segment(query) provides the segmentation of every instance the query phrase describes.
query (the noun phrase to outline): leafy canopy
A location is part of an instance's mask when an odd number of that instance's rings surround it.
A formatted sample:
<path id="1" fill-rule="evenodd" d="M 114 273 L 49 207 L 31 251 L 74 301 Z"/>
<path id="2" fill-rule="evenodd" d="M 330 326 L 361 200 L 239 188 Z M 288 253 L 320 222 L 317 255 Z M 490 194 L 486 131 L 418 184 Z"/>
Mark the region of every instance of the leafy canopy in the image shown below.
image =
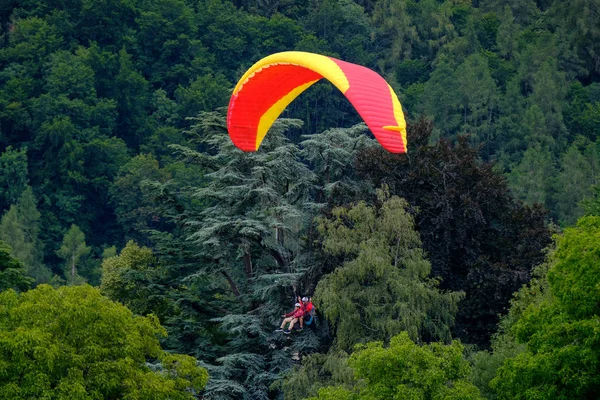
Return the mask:
<path id="1" fill-rule="evenodd" d="M 331 218 L 320 218 L 319 228 L 324 237 L 324 250 L 330 254 L 344 256 L 347 262 L 320 281 L 315 292 L 315 302 L 332 324 L 335 331 L 337 348 L 350 350 L 357 343 L 373 340 L 387 340 L 402 331 L 408 331 L 411 338 L 418 340 L 433 338 L 448 340 L 461 293 L 454 292 L 442 293 L 437 288 L 439 282 L 428 277 L 431 267 L 422 250 L 420 238 L 414 227 L 414 217 L 407 212 L 408 205 L 406 201 L 396 196 L 391 197 L 383 190 L 379 190 L 379 207 L 372 207 L 362 202 L 350 208 L 334 208 Z"/>
<path id="2" fill-rule="evenodd" d="M 357 351 L 351 355 L 348 364 L 354 369 L 357 380 L 354 387 L 350 390 L 339 386 L 319 389 L 319 396 L 310 400 L 401 399 L 419 400 L 432 399 L 454 399 L 471 400 L 482 399 L 478 389 L 467 380 L 470 370 L 469 363 L 462 357 L 463 347 L 458 341 L 448 345 L 437 343 L 420 346 L 411 341 L 407 332 L 403 332 L 391 339 L 389 347 L 385 348 L 381 342 L 373 342 L 363 345 L 357 346 Z"/>
<path id="3" fill-rule="evenodd" d="M 44 284 L 33 290 L 20 294 L 10 290 L 0 293 L 0 392 L 0 399 L 29 399 L 33 398 L 64 399 L 140 398 L 149 399 L 195 399 L 194 393 L 204 388 L 209 377 L 205 369 L 196 366 L 196 360 L 189 356 L 165 353 L 160 347 L 158 338 L 166 333 L 154 316 L 144 317 L 135 316 L 127 308 L 102 296 L 98 290 L 89 286 L 63 287 L 56 290 Z M 156 360 L 160 363 L 157 370 L 150 368 L 146 362 Z"/>
<path id="4" fill-rule="evenodd" d="M 0 292 L 7 289 L 24 290 L 28 289 L 33 281 L 33 279 L 26 276 L 26 271 L 21 262 L 12 255 L 10 246 L 0 240 Z"/>
<path id="5" fill-rule="evenodd" d="M 548 274 L 551 296 L 547 296 L 540 302 L 531 303 L 511 329 L 518 342 L 527 344 L 527 350 L 512 358 L 506 360 L 491 383 L 501 399 L 564 399 L 579 398 L 586 399 L 597 398 L 600 391 L 600 368 L 598 364 L 600 341 L 597 333 L 600 329 L 598 317 L 600 313 L 600 273 L 598 267 L 600 263 L 600 216 L 588 216 L 580 219 L 576 227 L 565 230 L 564 235 L 557 240 L 557 248 L 552 256 L 552 264 Z"/>

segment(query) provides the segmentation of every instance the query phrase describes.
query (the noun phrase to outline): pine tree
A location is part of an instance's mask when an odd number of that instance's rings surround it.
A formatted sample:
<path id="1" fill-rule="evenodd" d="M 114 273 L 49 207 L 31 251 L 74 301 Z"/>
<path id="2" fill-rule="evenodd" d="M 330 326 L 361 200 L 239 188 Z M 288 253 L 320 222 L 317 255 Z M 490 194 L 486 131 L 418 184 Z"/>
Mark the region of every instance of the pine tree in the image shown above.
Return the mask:
<path id="1" fill-rule="evenodd" d="M 471 134 L 472 139 L 476 142 L 488 142 L 493 136 L 493 116 L 496 114 L 499 100 L 499 91 L 491 75 L 487 60 L 480 54 L 476 53 L 467 57 L 463 63 L 457 67 L 455 74 L 458 85 L 458 90 L 456 95 L 460 102 L 459 106 L 462 112 L 462 120 L 461 128 L 462 132 Z"/>
<path id="2" fill-rule="evenodd" d="M 43 245 L 39 237 L 40 227 L 40 214 L 37 210 L 36 203 L 31 187 L 27 187 L 23 192 L 15 205 L 12 205 L 2 218 L 0 222 L 0 240 L 4 241 L 12 247 L 14 256 L 22 262 L 26 268 L 28 275 L 35 279 L 36 284 L 49 282 L 51 275 L 49 270 L 43 263 Z"/>
<path id="3" fill-rule="evenodd" d="M 561 171 L 556 178 L 555 197 L 557 202 L 556 211 L 558 221 L 564 225 L 571 225 L 575 223 L 577 219 L 583 215 L 584 210 L 578 205 L 584 198 L 590 194 L 590 188 L 595 182 L 593 171 L 593 166 L 580 151 L 578 147 L 578 143 L 573 143 L 562 156 L 561 163 Z"/>
<path id="4" fill-rule="evenodd" d="M 537 144 L 526 150 L 520 163 L 508 175 L 508 180 L 513 190 L 515 197 L 530 205 L 538 203 L 548 207 L 551 205 L 549 196 L 556 174 L 551 154 L 547 146 L 543 147 Z"/>
<path id="5" fill-rule="evenodd" d="M 25 189 L 29 181 L 27 169 L 27 160 L 26 149 L 18 150 L 14 149 L 9 145 L 4 152 L 0 154 L 0 210 L 16 202 Z"/>
<path id="6" fill-rule="evenodd" d="M 581 205 L 585 211 L 585 215 L 593 215 L 600 216 L 600 185 L 595 185 L 590 188 L 592 192 L 590 196 L 583 199 Z"/>
<path id="7" fill-rule="evenodd" d="M 66 234 L 64 236 L 62 244 L 58 251 L 56 252 L 58 256 L 65 260 L 64 275 L 71 286 L 81 282 L 81 278 L 77 273 L 77 266 L 81 260 L 81 258 L 90 254 L 91 248 L 86 245 L 85 239 L 85 235 L 80 228 L 73 224 Z"/>
<path id="8" fill-rule="evenodd" d="M 343 205 L 353 201 L 358 194 L 370 189 L 356 177 L 353 166 L 358 153 L 364 149 L 379 145 L 368 134 L 368 129 L 363 123 L 349 128 L 333 128 L 317 134 L 303 136 L 304 141 L 300 142 L 302 158 L 309 162 L 316 179 L 314 198 L 314 206 L 318 208 L 320 204 Z"/>
<path id="9" fill-rule="evenodd" d="M 313 174 L 302 161 L 299 147 L 288 142 L 284 135 L 287 130 L 300 127 L 298 120 L 278 120 L 265 138 L 258 153 L 243 153 L 234 147 L 226 133 L 224 116 L 218 112 L 201 114 L 188 133 L 204 151 L 200 152 L 189 147 L 171 146 L 183 162 L 195 164 L 206 171 L 200 186 L 183 187 L 173 184 L 152 183 L 152 192 L 175 227 L 171 234 L 155 232 L 152 237 L 156 244 L 157 254 L 168 277 L 159 283 L 165 287 L 178 287 L 164 292 L 175 305 L 178 315 L 166 317 L 165 326 L 178 337 L 179 343 L 171 342 L 178 349 L 184 346 L 195 355 L 204 359 L 212 379 L 204 392 L 207 397 L 219 399 L 240 398 L 266 399 L 271 385 L 281 371 L 291 368 L 291 354 L 314 351 L 320 344 L 312 330 L 305 332 L 290 346 L 282 336 L 270 333 L 280 321 L 280 315 L 293 305 L 294 294 L 300 294 L 300 280 L 305 268 L 303 264 L 304 235 L 308 224 L 316 211 L 310 200 L 315 184 Z M 189 346 L 191 340 L 199 345 Z"/>

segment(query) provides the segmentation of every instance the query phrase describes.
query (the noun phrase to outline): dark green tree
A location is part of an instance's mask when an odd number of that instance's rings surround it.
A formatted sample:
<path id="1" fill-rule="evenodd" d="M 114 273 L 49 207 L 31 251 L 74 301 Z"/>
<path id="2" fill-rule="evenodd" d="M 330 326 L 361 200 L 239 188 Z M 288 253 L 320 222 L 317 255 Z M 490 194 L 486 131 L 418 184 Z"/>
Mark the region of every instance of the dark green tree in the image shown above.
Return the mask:
<path id="1" fill-rule="evenodd" d="M 244 153 L 235 148 L 225 133 L 225 120 L 222 112 L 202 113 L 188 133 L 206 152 L 182 146 L 171 146 L 184 163 L 197 165 L 205 171 L 203 178 L 195 184 L 179 186 L 178 182 L 154 183 L 148 185 L 163 215 L 173 224 L 172 233 L 154 232 L 152 238 L 160 264 L 157 271 L 143 266 L 116 267 L 107 277 L 113 280 L 112 296 L 117 300 L 130 301 L 131 296 L 138 297 L 134 292 L 151 289 L 156 296 L 136 307 L 145 312 L 154 311 L 152 301 L 164 299 L 170 308 L 168 315 L 163 314 L 166 328 L 175 335 L 169 342 L 174 348 L 204 357 L 212 378 L 204 395 L 213 398 L 267 398 L 270 386 L 280 372 L 290 368 L 292 353 L 314 351 L 320 344 L 311 331 L 302 334 L 302 338 L 291 346 L 285 345 L 282 337 L 273 336 L 270 332 L 280 321 L 280 316 L 291 304 L 295 291 L 299 294 L 299 280 L 305 267 L 299 262 L 306 257 L 302 252 L 304 244 L 302 236 L 315 211 L 309 200 L 314 178 L 307 166 L 301 161 L 299 148 L 285 139 L 283 132 L 301 126 L 297 120 L 278 121 L 267 135 L 259 153 Z M 129 291 L 124 275 L 136 280 L 139 290 Z M 122 253 L 121 258 L 104 261 L 106 265 L 120 266 L 125 259 Z"/>
<path id="2" fill-rule="evenodd" d="M 29 183 L 26 149 L 17 150 L 9 146 L 6 151 L 0 154 L 0 209 L 6 209 L 11 204 L 15 204 Z"/>
<path id="3" fill-rule="evenodd" d="M 543 260 L 542 250 L 550 243 L 550 235 L 545 220 L 545 211 L 537 206 L 527 207 L 514 200 L 502 175 L 493 169 L 493 165 L 480 160 L 477 149 L 471 146 L 466 138 L 459 138 L 457 144 L 444 140 L 428 145 L 433 127 L 429 122 L 422 120 L 409 126 L 408 136 L 412 139 L 409 143 L 408 155 L 393 155 L 378 148 L 366 149 L 358 156 L 357 171 L 360 176 L 371 181 L 374 186 L 388 185 L 391 193 L 405 198 L 410 205 L 419 209 L 416 219 L 416 226 L 423 241 L 423 247 L 431 262 L 432 276 L 441 278 L 440 289 L 466 292 L 466 297 L 460 304 L 454 333 L 465 342 L 485 345 L 494 331 L 500 314 L 506 312 L 511 295 L 523 284 L 529 281 L 531 269 Z"/>
<path id="4" fill-rule="evenodd" d="M 12 255 L 11 247 L 0 240 L 0 292 L 9 289 L 20 290 L 24 291 L 30 288 L 31 284 L 33 283 L 33 279 L 27 276 L 26 270 L 21 262 Z"/>
<path id="5" fill-rule="evenodd" d="M 529 205 L 540 204 L 548 207 L 551 205 L 550 196 L 556 173 L 556 169 L 553 162 L 552 155 L 547 146 L 543 146 L 536 144 L 525 151 L 523 157 L 518 166 L 514 167 L 507 177 L 516 198 L 523 201 Z"/>
<path id="6" fill-rule="evenodd" d="M 600 185 L 596 185 L 591 188 L 592 192 L 590 196 L 583 199 L 581 204 L 584 209 L 586 215 L 593 215 L 600 216 Z"/>
<path id="7" fill-rule="evenodd" d="M 554 189 L 554 197 L 556 202 L 555 211 L 556 219 L 563 225 L 573 225 L 579 217 L 583 215 L 584 211 L 580 204 L 583 199 L 591 195 L 592 186 L 596 184 L 600 181 L 600 149 L 599 142 L 591 143 L 584 137 L 578 136 L 572 145 L 562 154 L 560 166 L 561 170 L 556 179 L 556 186 Z"/>

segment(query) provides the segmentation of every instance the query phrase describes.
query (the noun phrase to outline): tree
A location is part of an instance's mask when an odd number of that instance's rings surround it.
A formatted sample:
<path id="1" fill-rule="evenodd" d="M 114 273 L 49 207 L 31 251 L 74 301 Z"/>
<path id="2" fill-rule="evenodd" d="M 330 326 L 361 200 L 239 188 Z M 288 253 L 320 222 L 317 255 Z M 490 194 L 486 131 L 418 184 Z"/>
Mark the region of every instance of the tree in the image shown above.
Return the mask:
<path id="1" fill-rule="evenodd" d="M 565 229 L 564 234 L 557 238 L 557 248 L 550 256 L 551 264 L 548 274 L 548 279 L 551 295 L 528 306 L 512 328 L 518 342 L 527 344 L 527 350 L 513 358 L 506 360 L 491 383 L 501 399 L 520 398 L 525 399 L 596 398 L 600 390 L 600 370 L 597 363 L 599 343 L 596 333 L 600 327 L 598 319 L 600 299 L 596 288 L 600 283 L 600 276 L 597 266 L 600 262 L 600 216 L 588 216 L 580 219 L 576 227 Z"/>
<path id="2" fill-rule="evenodd" d="M 414 229 L 414 219 L 407 211 L 408 205 L 405 200 L 395 197 L 389 197 L 382 189 L 378 193 L 379 203 L 377 208 L 368 206 L 362 202 L 350 208 L 335 208 L 330 218 L 319 220 L 319 229 L 324 237 L 323 243 L 325 251 L 334 255 L 342 255 L 347 262 L 318 283 L 315 293 L 316 304 L 334 327 L 336 348 L 348 351 L 356 344 L 372 340 L 387 340 L 402 331 L 407 331 L 411 338 L 416 341 L 437 339 L 450 340 L 450 330 L 462 293 L 442 293 L 437 289 L 438 282 L 428 277 L 432 267 L 424 256 L 419 235 Z"/>
<path id="3" fill-rule="evenodd" d="M 575 72 L 582 78 L 589 78 L 596 81 L 600 73 L 600 66 L 598 62 L 600 55 L 600 49 L 598 45 L 598 39 L 600 36 L 600 31 L 595 21 L 597 15 L 598 5 L 598 1 L 591 1 L 577 0 L 574 2 L 566 2 L 563 0 L 552 1 L 549 13 L 554 22 L 557 26 L 566 45 L 572 49 L 572 53 L 568 55 L 578 61 L 576 67 Z M 568 5 L 573 7 L 564 7 Z"/>
<path id="4" fill-rule="evenodd" d="M 507 314 L 502 317 L 498 326 L 498 331 L 493 335 L 491 343 L 491 350 L 481 350 L 472 355 L 472 371 L 470 379 L 480 390 L 484 397 L 491 400 L 498 400 L 498 393 L 489 385 L 499 370 L 508 359 L 514 358 L 527 351 L 527 345 L 517 340 L 513 328 L 527 309 L 531 306 L 536 306 L 552 298 L 547 277 L 551 262 L 548 256 L 546 261 L 535 268 L 532 273 L 533 279 L 516 293 L 511 301 L 511 306 Z M 553 249 L 548 249 L 550 255 Z"/>
<path id="5" fill-rule="evenodd" d="M 452 65 L 451 61 L 444 57 L 439 60 L 437 67 L 431 74 L 430 78 L 425 84 L 419 106 L 418 110 L 435 121 L 436 130 L 440 131 L 443 136 L 449 136 L 456 133 L 457 128 L 460 124 L 462 118 L 459 112 L 460 101 L 455 95 L 459 90 L 458 83 L 455 77 L 455 70 L 456 66 Z"/>
<path id="6" fill-rule="evenodd" d="M 64 260 L 65 260 L 64 274 L 68 282 L 72 285 L 78 282 L 77 278 L 79 277 L 76 268 L 82 257 L 86 256 L 90 254 L 91 248 L 86 246 L 85 235 L 80 228 L 73 224 L 64 236 L 62 244 L 56 254 Z"/>
<path id="7" fill-rule="evenodd" d="M 0 399 L 54 398 L 58 399 L 119 398 L 194 399 L 206 384 L 208 377 L 206 370 L 196 366 L 196 360 L 188 356 L 167 353 L 160 348 L 158 338 L 166 334 L 154 316 L 144 317 L 135 316 L 125 306 L 112 302 L 91 286 L 63 287 L 56 290 L 47 285 L 41 285 L 36 288 L 20 295 L 11 290 L 0 293 L 0 304 L 4 312 L 0 315 L 0 371 Z"/>
<path id="8" fill-rule="evenodd" d="M 28 290 L 34 280 L 26 275 L 26 271 L 22 263 L 12 255 L 10 246 L 1 241 L 0 242 L 0 292 L 8 289 L 21 290 Z"/>
<path id="9" fill-rule="evenodd" d="M 441 278 L 440 289 L 466 292 L 466 297 L 460 304 L 453 333 L 467 343 L 476 343 L 486 346 L 498 322 L 498 315 L 506 312 L 513 293 L 523 284 L 529 281 L 531 269 L 542 262 L 544 257 L 542 251 L 550 242 L 550 234 L 545 220 L 546 212 L 538 206 L 528 207 L 514 200 L 502 175 L 494 170 L 493 164 L 480 161 L 477 148 L 470 145 L 467 137 L 459 137 L 456 143 L 444 140 L 429 145 L 432 129 L 430 122 L 422 120 L 409 126 L 408 137 L 411 138 L 407 155 L 390 154 L 377 147 L 363 150 L 357 158 L 356 169 L 358 176 L 369 180 L 375 188 L 388 184 L 391 194 L 405 198 L 411 206 L 420 210 L 414 221 L 423 241 L 423 247 L 430 259 L 432 276 Z"/>
<path id="10" fill-rule="evenodd" d="M 340 386 L 321 388 L 317 397 L 310 398 L 314 400 L 326 400 L 391 399 L 482 399 L 478 389 L 468 379 L 471 368 L 462 355 L 463 347 L 458 341 L 447 345 L 438 342 L 418 347 L 410 338 L 406 331 L 392 338 L 388 347 L 384 348 L 382 342 L 372 342 L 358 346 L 355 352 L 350 356 L 348 364 L 355 372 L 355 385 L 351 390 Z"/>
<path id="11" fill-rule="evenodd" d="M 372 23 L 376 27 L 374 35 L 382 46 L 386 51 L 386 57 L 379 61 L 378 67 L 385 72 L 389 71 L 390 67 L 399 63 L 402 59 L 406 59 L 410 60 L 413 56 L 413 47 L 420 45 L 420 37 L 419 39 L 417 28 L 411 20 L 411 15 L 407 11 L 408 6 L 407 1 L 397 0 L 376 1 L 372 17 Z"/>
<path id="12" fill-rule="evenodd" d="M 110 198 L 113 205 L 117 220 L 125 234 L 125 238 L 129 240 L 135 240 L 140 243 L 147 243 L 147 234 L 145 230 L 160 227 L 160 222 L 158 209 L 142 186 L 144 181 L 164 182 L 172 176 L 168 171 L 161 169 L 157 160 L 152 154 L 139 154 L 121 167 L 119 172 L 110 188 Z"/>
<path id="13" fill-rule="evenodd" d="M 119 137 L 123 138 L 130 147 L 138 147 L 144 138 L 148 135 L 147 118 L 146 110 L 150 98 L 148 81 L 137 71 L 130 54 L 124 48 L 119 51 L 118 57 L 119 71 L 115 78 L 115 95 L 117 102 L 117 108 L 118 116 L 116 121 L 117 125 L 116 129 Z"/>
<path id="14" fill-rule="evenodd" d="M 152 300 L 163 297 L 169 304 L 169 313 L 164 315 L 165 324 L 175 339 L 170 342 L 171 346 L 202 357 L 206 361 L 212 378 L 206 389 L 206 397 L 218 399 L 250 398 L 268 399 L 270 386 L 280 373 L 291 367 L 293 353 L 302 354 L 315 351 L 320 345 L 318 336 L 322 331 L 305 330 L 292 345 L 286 344 L 283 335 L 272 334 L 272 330 L 280 321 L 280 316 L 301 290 L 300 281 L 305 268 L 304 235 L 317 208 L 311 200 L 314 176 L 303 161 L 298 146 L 288 141 L 284 133 L 301 125 L 297 120 L 279 119 L 262 142 L 260 153 L 244 153 L 235 147 L 227 136 L 225 116 L 222 112 L 201 113 L 187 133 L 196 149 L 179 145 L 172 146 L 181 162 L 195 166 L 203 173 L 201 178 L 191 184 L 173 181 L 164 183 L 156 182 L 147 184 L 160 212 L 172 225 L 167 232 L 153 231 L 153 248 L 160 261 L 159 272 L 137 266 L 118 268 L 140 283 L 135 291 L 126 288 L 127 280 L 114 281 L 126 300 L 151 285 L 153 292 Z"/>
<path id="15" fill-rule="evenodd" d="M 597 182 L 600 177 L 598 170 L 600 166 L 597 161 L 595 166 L 593 161 L 584 156 L 579 148 L 585 146 L 587 140 L 579 140 L 571 145 L 563 154 L 561 158 L 561 170 L 556 179 L 555 196 L 557 201 L 556 212 L 557 220 L 563 225 L 571 225 L 575 223 L 577 219 L 583 215 L 583 209 L 578 205 L 584 198 L 590 194 L 590 189 L 593 184 Z"/>
<path id="16" fill-rule="evenodd" d="M 455 94 L 460 102 L 459 106 L 462 111 L 462 117 L 463 121 L 461 125 L 462 132 L 469 133 L 476 142 L 489 142 L 492 138 L 493 122 L 493 117 L 498 106 L 499 95 L 496 84 L 492 78 L 488 64 L 487 59 L 480 54 L 476 53 L 467 57 L 464 62 L 457 67 L 455 74 L 455 78 L 458 84 L 458 90 Z"/>
<path id="17" fill-rule="evenodd" d="M 600 185 L 594 185 L 591 189 L 592 192 L 590 196 L 583 199 L 581 204 L 584 209 L 586 215 L 593 215 L 600 216 Z"/>
<path id="18" fill-rule="evenodd" d="M 358 195 L 371 188 L 365 188 L 365 183 L 356 177 L 354 166 L 358 154 L 366 148 L 380 145 L 376 141 L 369 137 L 367 126 L 362 123 L 349 128 L 337 128 L 329 129 L 321 133 L 302 136 L 303 140 L 300 144 L 302 148 L 301 153 L 302 157 L 309 162 L 316 181 L 315 186 L 314 201 L 318 204 L 326 203 L 330 206 L 341 206 L 355 201 Z"/>
<path id="19" fill-rule="evenodd" d="M 165 313 L 164 287 L 160 286 L 161 276 L 163 270 L 149 247 L 140 247 L 130 240 L 119 255 L 112 256 L 104 259 L 102 266 L 101 292 L 110 298 L 121 302 L 137 314 L 142 315 L 153 313 L 162 318 Z"/>
<path id="20" fill-rule="evenodd" d="M 522 1 L 518 0 L 487 0 L 482 2 L 481 7 L 485 10 L 493 11 L 499 14 L 503 11 L 503 9 L 509 8 L 514 15 L 517 16 L 517 23 L 526 24 L 540 13 L 536 5 L 536 2 L 532 0 L 526 0 Z"/>
<path id="21" fill-rule="evenodd" d="M 251 292 L 252 282 L 258 275 L 255 265 L 259 263 L 275 263 L 261 269 L 263 273 L 294 273 L 292 248 L 297 247 L 299 234 L 307 219 L 303 210 L 311 188 L 313 175 L 299 159 L 300 153 L 297 146 L 287 142 L 283 134 L 285 130 L 302 125 L 296 120 L 279 120 L 266 137 L 262 153 L 246 154 L 237 150 L 224 134 L 225 122 L 219 113 L 203 113 L 193 131 L 203 142 L 212 147 L 215 154 L 202 154 L 190 149 L 175 146 L 181 155 L 192 161 L 210 166 L 213 171 L 205 174 L 206 184 L 193 190 L 192 196 L 203 204 L 196 216 L 192 210 L 184 222 L 189 233 L 188 239 L 201 249 L 203 258 L 210 261 L 204 268 L 210 267 L 210 274 L 220 274 L 225 278 L 233 294 L 238 297 L 246 291 Z"/>
<path id="22" fill-rule="evenodd" d="M 521 200 L 529 205 L 540 204 L 546 206 L 550 205 L 549 199 L 554 178 L 556 174 L 551 152 L 547 146 L 542 146 L 537 142 L 526 150 L 521 161 L 507 176 L 509 182 L 516 198 Z"/>
<path id="23" fill-rule="evenodd" d="M 320 388 L 330 386 L 340 386 L 351 390 L 355 383 L 355 377 L 354 370 L 348 366 L 348 361 L 349 355 L 343 351 L 330 351 L 326 354 L 316 353 L 303 357 L 301 366 L 296 366 L 285 374 L 282 380 L 278 381 L 275 385 L 283 390 L 285 400 L 300 400 L 312 397 L 317 396 Z"/>
<path id="24" fill-rule="evenodd" d="M 36 284 L 42 283 L 46 283 L 50 280 L 51 274 L 47 267 L 43 263 L 43 244 L 39 238 L 40 226 L 40 214 L 37 209 L 36 204 L 36 200 L 33 194 L 31 187 L 27 187 L 22 193 L 16 204 L 11 206 L 9 210 L 5 213 L 0 222 L 0 239 L 6 242 L 13 250 L 13 255 L 22 262 L 26 269 L 29 276 L 35 279 Z"/>
<path id="25" fill-rule="evenodd" d="M 0 154 L 0 210 L 16 202 L 25 189 L 28 183 L 27 160 L 26 149 L 17 150 L 9 146 L 6 151 Z"/>

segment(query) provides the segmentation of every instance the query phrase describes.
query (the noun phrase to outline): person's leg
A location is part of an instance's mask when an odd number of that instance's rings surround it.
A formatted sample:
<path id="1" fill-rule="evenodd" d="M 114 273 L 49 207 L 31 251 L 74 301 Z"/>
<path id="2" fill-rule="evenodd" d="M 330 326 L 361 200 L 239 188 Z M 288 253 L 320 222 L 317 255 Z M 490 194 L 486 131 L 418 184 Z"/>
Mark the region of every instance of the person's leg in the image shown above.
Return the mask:
<path id="1" fill-rule="evenodd" d="M 292 331 L 293 328 L 296 322 L 298 322 L 298 319 L 297 318 L 293 318 L 290 322 L 288 329 L 288 331 Z"/>
<path id="2" fill-rule="evenodd" d="M 286 323 L 290 322 L 293 318 L 294 317 L 286 317 L 288 318 L 284 318 L 284 320 L 283 320 L 281 325 L 280 328 L 283 329 Z"/>
<path id="3" fill-rule="evenodd" d="M 304 317 L 302 317 L 304 316 L 300 317 L 299 321 L 300 323 L 300 330 L 303 330 Z"/>

